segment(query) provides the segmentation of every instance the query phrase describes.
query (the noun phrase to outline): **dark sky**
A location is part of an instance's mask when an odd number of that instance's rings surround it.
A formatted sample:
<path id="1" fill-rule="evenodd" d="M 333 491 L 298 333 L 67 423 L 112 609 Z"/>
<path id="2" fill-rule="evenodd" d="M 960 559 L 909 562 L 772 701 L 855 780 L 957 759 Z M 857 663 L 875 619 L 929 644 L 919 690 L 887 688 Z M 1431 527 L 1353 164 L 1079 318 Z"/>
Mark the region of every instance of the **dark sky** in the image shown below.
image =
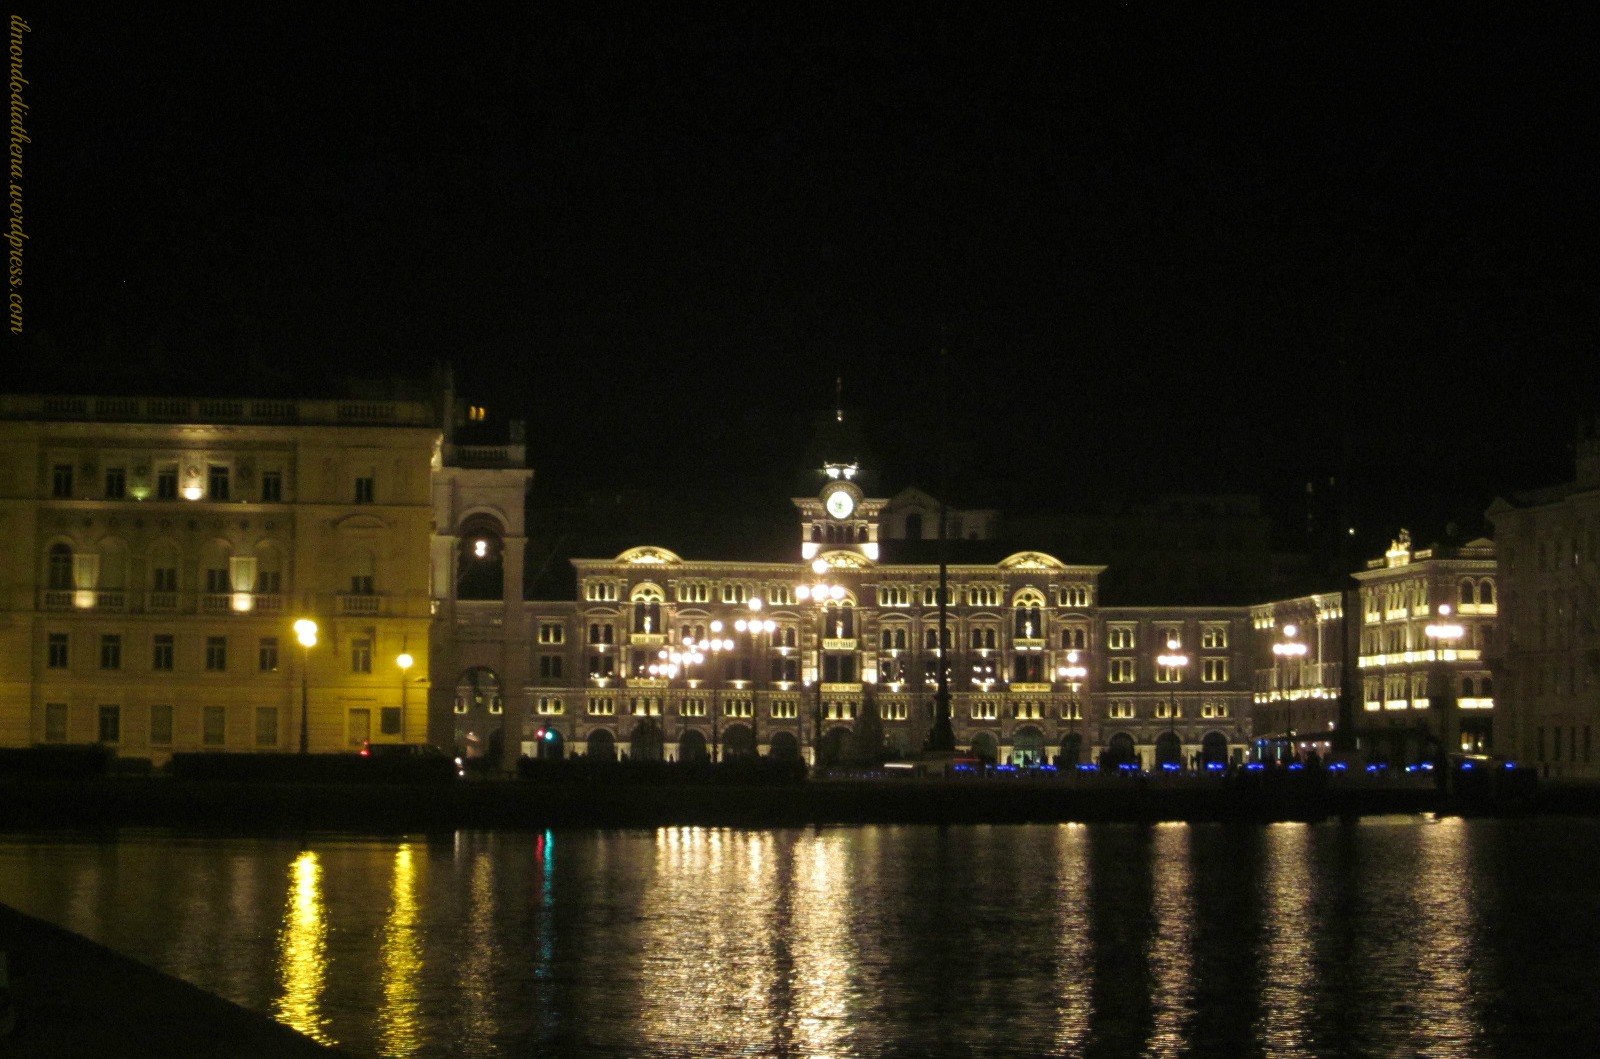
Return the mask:
<path id="1" fill-rule="evenodd" d="M 29 143 L 24 158 L 26 328 L 4 388 L 140 389 L 169 372 L 213 392 L 320 382 L 331 371 L 424 373 L 439 358 L 454 362 L 460 386 L 502 415 L 526 418 L 540 474 L 609 484 L 709 477 L 780 495 L 839 374 L 893 486 L 934 479 L 938 452 L 951 453 L 956 478 L 1017 480 L 1068 506 L 1113 490 L 1254 489 L 1283 506 L 1295 483 L 1349 466 L 1365 533 L 1433 519 L 1476 520 L 1493 494 L 1565 477 L 1574 423 L 1597 412 L 1596 18 L 1583 4 L 1553 15 L 1473 4 L 1414 16 L 1385 5 L 1264 5 L 1249 11 L 1135 3 L 1097 12 L 950 20 L 932 14 L 825 23 L 810 13 L 697 23 L 615 17 L 488 16 L 467 8 L 410 15 L 379 7 L 304 18 L 262 9 L 168 18 L 35 6 L 24 42 Z"/>

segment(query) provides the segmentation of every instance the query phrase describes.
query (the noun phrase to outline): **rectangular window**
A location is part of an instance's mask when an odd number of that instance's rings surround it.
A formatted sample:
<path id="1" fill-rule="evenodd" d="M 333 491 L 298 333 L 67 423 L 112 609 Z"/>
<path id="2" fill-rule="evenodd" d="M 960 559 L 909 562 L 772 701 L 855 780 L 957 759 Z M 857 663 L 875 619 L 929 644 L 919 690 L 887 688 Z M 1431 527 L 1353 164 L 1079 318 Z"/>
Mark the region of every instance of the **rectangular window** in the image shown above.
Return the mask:
<path id="1" fill-rule="evenodd" d="M 257 707 L 255 711 L 255 745 L 259 747 L 271 747 L 278 745 L 279 733 L 279 712 L 277 707 Z"/>
<path id="2" fill-rule="evenodd" d="M 205 661 L 206 671 L 217 672 L 227 671 L 227 642 L 226 637 L 206 637 Z"/>
<path id="3" fill-rule="evenodd" d="M 66 742 L 68 737 L 68 708 L 66 703 L 46 703 L 45 708 L 45 722 L 44 741 L 52 743 Z"/>
<path id="4" fill-rule="evenodd" d="M 374 478 L 370 476 L 360 476 L 355 479 L 354 499 L 355 503 L 372 503 L 374 499 Z"/>
<path id="5" fill-rule="evenodd" d="M 158 468 L 156 479 L 156 493 L 157 499 L 166 500 L 176 500 L 178 495 L 178 467 L 174 464 L 167 464 Z"/>
<path id="6" fill-rule="evenodd" d="M 563 677 L 563 658 L 559 655 L 540 655 L 539 660 L 539 677 L 548 679 L 559 678 Z"/>
<path id="7" fill-rule="evenodd" d="M 105 634 L 100 637 L 100 668 L 104 670 L 118 670 L 121 666 L 121 638 L 119 634 Z"/>
<path id="8" fill-rule="evenodd" d="M 370 741 L 371 729 L 371 712 L 369 708 L 353 708 L 348 711 L 348 745 L 354 748 L 362 746 Z"/>
<path id="9" fill-rule="evenodd" d="M 565 642 L 565 626 L 560 623 L 540 622 L 539 627 L 539 642 L 543 644 L 561 644 Z"/>
<path id="10" fill-rule="evenodd" d="M 826 654 L 824 661 L 824 674 L 823 679 L 825 683 L 852 683 L 856 681 L 855 671 L 855 655 Z"/>
<path id="11" fill-rule="evenodd" d="M 230 593 L 232 588 L 228 568 L 209 568 L 205 572 L 205 592 L 213 594 Z"/>
<path id="12" fill-rule="evenodd" d="M 98 709 L 98 741 L 102 743 L 115 744 L 120 742 L 120 707 L 116 705 L 101 705 Z"/>
<path id="13" fill-rule="evenodd" d="M 1180 683 L 1182 678 L 1182 667 L 1173 665 L 1162 665 L 1158 663 L 1155 669 L 1155 680 L 1160 683 Z"/>
<path id="14" fill-rule="evenodd" d="M 70 645 L 69 634 L 63 633 L 50 633 L 47 639 L 47 667 L 53 669 L 65 669 L 69 667 L 70 661 Z"/>
<path id="15" fill-rule="evenodd" d="M 380 711 L 380 734 L 390 736 L 401 736 L 401 707 L 395 707 L 383 707 Z"/>
<path id="16" fill-rule="evenodd" d="M 71 498 L 73 494 L 73 467 L 69 464 L 55 464 L 52 469 L 52 498 Z"/>
<path id="17" fill-rule="evenodd" d="M 703 717 L 707 716 L 706 700 L 697 698 L 683 700 L 680 711 L 682 717 Z"/>
<path id="18" fill-rule="evenodd" d="M 1108 660 L 1108 681 L 1115 683 L 1126 683 L 1133 682 L 1135 678 L 1135 671 L 1134 660 L 1130 658 L 1116 658 Z"/>
<path id="19" fill-rule="evenodd" d="M 219 706 L 207 706 L 202 709 L 202 743 L 207 746 L 223 746 L 226 741 L 226 714 L 225 707 Z"/>
<path id="20" fill-rule="evenodd" d="M 615 674 L 615 657 L 611 655 L 603 655 L 595 654 L 589 656 L 588 665 L 588 670 L 590 678 L 612 678 Z"/>
<path id="21" fill-rule="evenodd" d="M 122 467 L 106 468 L 105 475 L 105 499 L 122 499 L 126 497 L 126 469 Z"/>
<path id="22" fill-rule="evenodd" d="M 779 699 L 772 702 L 770 707 L 772 719 L 795 719 L 798 715 L 798 701 L 790 699 Z"/>
<path id="23" fill-rule="evenodd" d="M 279 642 L 277 637 L 268 637 L 260 639 L 258 654 L 258 667 L 261 672 L 276 672 L 279 667 Z"/>
<path id="24" fill-rule="evenodd" d="M 615 698 L 599 698 L 588 701 L 588 714 L 596 716 L 611 716 L 615 715 L 616 702 Z"/>
<path id="25" fill-rule="evenodd" d="M 561 698 L 551 697 L 540 697 L 537 702 L 537 714 L 545 716 L 560 715 L 564 713 L 564 703 Z"/>
<path id="26" fill-rule="evenodd" d="M 372 672 L 372 641 L 367 638 L 353 638 L 351 642 L 351 672 L 365 674 Z"/>
<path id="27" fill-rule="evenodd" d="M 173 634 L 155 634 L 153 638 L 152 661 L 152 670 L 159 671 L 170 671 L 174 670 L 175 648 L 175 638 Z"/>
<path id="28" fill-rule="evenodd" d="M 278 471 L 264 471 L 261 475 L 261 501 L 265 503 L 277 503 L 282 501 L 282 473 Z"/>
<path id="29" fill-rule="evenodd" d="M 1227 658 L 1204 658 L 1202 662 L 1202 681 L 1212 683 L 1225 682 L 1229 679 Z"/>
<path id="30" fill-rule="evenodd" d="M 169 704 L 157 704 L 150 707 L 149 739 L 151 744 L 157 746 L 165 746 L 172 744 L 173 720 L 173 706 Z"/>
<path id="31" fill-rule="evenodd" d="M 351 593 L 357 595 L 374 595 L 374 577 L 369 574 L 359 574 L 351 576 Z"/>
<path id="32" fill-rule="evenodd" d="M 256 592 L 260 594 L 277 594 L 281 592 L 281 571 L 275 570 L 258 570 L 256 584 Z"/>
<path id="33" fill-rule="evenodd" d="M 208 470 L 208 497 L 213 500 L 225 501 L 230 499 L 230 468 L 223 465 L 209 465 Z"/>
<path id="34" fill-rule="evenodd" d="M 177 568 L 173 567 L 154 567 L 152 571 L 152 590 L 156 592 L 178 592 Z"/>

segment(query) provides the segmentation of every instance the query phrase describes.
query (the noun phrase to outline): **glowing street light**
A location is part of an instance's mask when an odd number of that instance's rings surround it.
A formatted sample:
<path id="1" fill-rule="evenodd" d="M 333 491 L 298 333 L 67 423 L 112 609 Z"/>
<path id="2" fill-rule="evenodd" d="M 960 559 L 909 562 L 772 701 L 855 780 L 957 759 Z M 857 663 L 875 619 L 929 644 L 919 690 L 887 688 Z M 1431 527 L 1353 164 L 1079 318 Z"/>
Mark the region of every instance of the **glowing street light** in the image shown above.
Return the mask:
<path id="1" fill-rule="evenodd" d="M 771 635 L 776 629 L 776 622 L 771 619 L 761 619 L 754 616 L 748 619 L 742 618 L 735 620 L 734 626 L 736 631 L 750 634 L 753 645 L 769 647 Z M 752 712 L 751 716 L 752 756 L 759 758 L 759 739 L 758 735 L 759 713 L 759 684 L 752 680 Z M 758 597 L 753 597 L 747 604 L 753 616 L 759 614 L 764 602 Z M 768 653 L 763 650 L 756 668 L 757 678 L 766 666 Z M 762 633 L 766 635 L 766 640 L 761 640 Z"/>
<path id="2" fill-rule="evenodd" d="M 1452 610 L 1449 604 L 1440 604 L 1437 609 L 1437 621 L 1428 625 L 1424 630 L 1427 638 L 1434 646 L 1433 657 L 1434 679 L 1440 689 L 1438 702 L 1440 708 L 1439 731 L 1441 748 L 1445 753 L 1449 752 L 1454 742 L 1451 728 L 1453 720 L 1452 709 L 1454 696 L 1449 671 L 1443 663 L 1456 659 L 1455 647 L 1465 634 L 1465 628 L 1460 624 L 1450 620 Z"/>
<path id="3" fill-rule="evenodd" d="M 827 606 L 841 600 L 847 595 L 843 585 L 820 581 L 815 583 L 797 585 L 794 590 L 796 599 L 802 604 L 809 602 L 816 604 L 818 618 L 817 627 L 817 659 L 815 675 L 815 693 L 812 743 L 814 768 L 820 763 L 820 747 L 823 707 L 824 643 L 826 639 Z M 829 568 L 827 562 L 819 558 L 813 562 L 813 569 L 819 576 Z"/>
<path id="4" fill-rule="evenodd" d="M 406 742 L 406 718 L 409 671 L 414 664 L 415 659 L 406 649 L 406 642 L 403 636 L 402 651 L 397 657 L 396 662 L 401 671 L 401 680 L 400 731 L 401 741 Z"/>
<path id="5" fill-rule="evenodd" d="M 1175 683 L 1181 678 L 1181 669 L 1189 663 L 1189 657 L 1180 651 L 1180 642 L 1174 638 L 1167 641 L 1167 652 L 1156 657 L 1158 665 L 1169 674 L 1168 681 Z M 1177 742 L 1175 720 L 1177 711 L 1176 690 L 1169 693 L 1169 732 Z M 1182 765 L 1181 742 L 1179 742 L 1180 751 L 1178 765 Z"/>
<path id="6" fill-rule="evenodd" d="M 318 636 L 318 624 L 309 618 L 303 618 L 294 622 L 293 627 L 297 640 L 302 648 L 302 687 L 299 748 L 300 754 L 307 754 L 309 749 L 308 736 L 308 684 L 309 650 L 317 644 Z"/>

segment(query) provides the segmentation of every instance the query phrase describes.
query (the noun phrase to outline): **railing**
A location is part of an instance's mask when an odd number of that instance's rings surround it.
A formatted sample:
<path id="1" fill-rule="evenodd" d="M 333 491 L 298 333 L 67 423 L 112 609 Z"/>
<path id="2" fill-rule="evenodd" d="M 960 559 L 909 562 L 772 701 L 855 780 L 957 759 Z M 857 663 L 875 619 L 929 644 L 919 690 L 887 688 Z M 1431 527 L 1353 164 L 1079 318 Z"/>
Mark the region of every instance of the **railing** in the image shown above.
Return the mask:
<path id="1" fill-rule="evenodd" d="M 345 425 L 434 426 L 436 417 L 427 401 L 261 400 L 214 398 L 52 396 L 48 395 L 0 395 L 0 419 L 65 419 L 110 421 L 287 423 Z"/>
<path id="2" fill-rule="evenodd" d="M 370 594 L 342 594 L 337 597 L 339 614 L 348 616 L 355 615 L 379 615 L 382 610 L 382 597 Z"/>
<path id="3" fill-rule="evenodd" d="M 43 609 L 50 610 L 71 610 L 74 602 L 74 592 L 70 590 L 48 590 L 43 593 L 42 602 Z"/>
<path id="4" fill-rule="evenodd" d="M 199 600 L 199 608 L 201 612 L 210 614 L 227 613 L 233 610 L 232 603 L 233 593 L 218 593 L 208 592 L 200 595 Z"/>
<path id="5" fill-rule="evenodd" d="M 180 597 L 179 593 L 175 591 L 155 591 L 147 594 L 146 607 L 149 612 L 174 612 L 178 610 Z"/>

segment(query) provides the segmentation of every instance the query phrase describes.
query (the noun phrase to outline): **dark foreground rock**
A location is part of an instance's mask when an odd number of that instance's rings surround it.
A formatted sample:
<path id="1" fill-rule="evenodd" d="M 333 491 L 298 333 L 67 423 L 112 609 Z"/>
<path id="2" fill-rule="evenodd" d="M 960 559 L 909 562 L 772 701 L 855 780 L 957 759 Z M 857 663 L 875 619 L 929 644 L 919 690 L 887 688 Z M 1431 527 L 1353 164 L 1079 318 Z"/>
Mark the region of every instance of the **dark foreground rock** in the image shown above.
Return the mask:
<path id="1" fill-rule="evenodd" d="M 6 959 L 15 1024 L 10 1033 L 0 1037 L 0 1057 L 7 1059 L 73 1059 L 158 1056 L 170 1059 L 286 1059 L 339 1056 L 346 1053 L 326 1048 L 265 1016 L 247 1010 L 58 927 L 0 905 L 0 948 Z"/>

